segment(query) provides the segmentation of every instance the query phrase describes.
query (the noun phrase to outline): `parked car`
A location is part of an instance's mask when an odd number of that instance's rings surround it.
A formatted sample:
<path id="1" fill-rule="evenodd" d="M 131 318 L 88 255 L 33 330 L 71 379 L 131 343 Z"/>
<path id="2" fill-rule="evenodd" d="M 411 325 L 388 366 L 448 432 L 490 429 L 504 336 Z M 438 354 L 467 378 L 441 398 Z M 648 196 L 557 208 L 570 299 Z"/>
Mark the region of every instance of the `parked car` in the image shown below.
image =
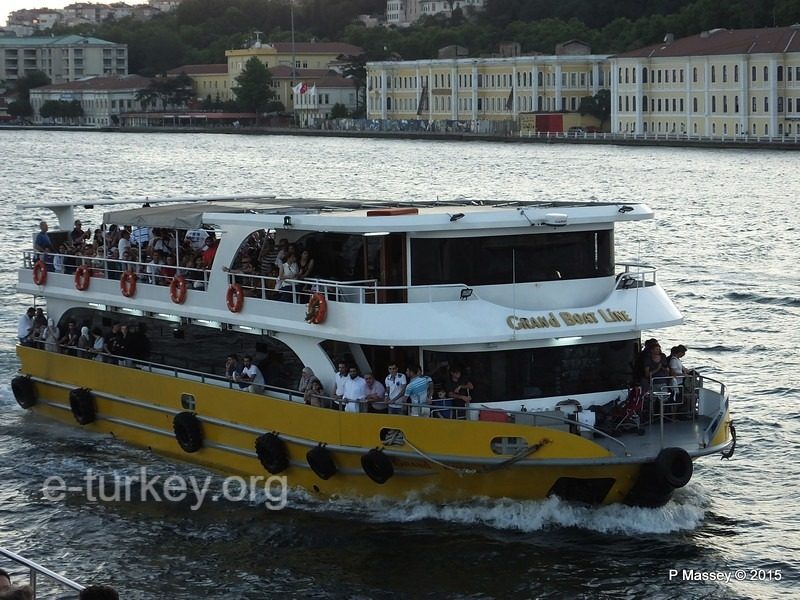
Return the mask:
<path id="1" fill-rule="evenodd" d="M 576 126 L 574 126 L 569 128 L 567 134 L 571 137 L 575 137 L 582 136 L 586 134 L 586 130 L 582 127 Z"/>

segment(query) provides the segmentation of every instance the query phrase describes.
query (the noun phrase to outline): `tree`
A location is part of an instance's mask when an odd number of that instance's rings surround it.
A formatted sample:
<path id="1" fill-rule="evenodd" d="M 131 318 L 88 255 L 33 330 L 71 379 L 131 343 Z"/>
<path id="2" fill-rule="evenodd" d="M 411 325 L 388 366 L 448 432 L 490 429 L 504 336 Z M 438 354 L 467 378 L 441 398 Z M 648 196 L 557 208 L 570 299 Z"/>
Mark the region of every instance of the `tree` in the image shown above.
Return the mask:
<path id="1" fill-rule="evenodd" d="M 601 128 L 609 117 L 611 113 L 611 98 L 610 91 L 605 89 L 601 89 L 593 96 L 587 96 L 582 98 L 579 107 L 579 113 L 582 115 L 588 114 L 597 118 L 600 122 Z"/>
<path id="2" fill-rule="evenodd" d="M 33 115 L 33 111 L 30 101 L 30 90 L 34 88 L 45 86 L 50 84 L 50 79 L 43 71 L 34 71 L 18 79 L 15 85 L 16 101 L 9 104 L 8 111 L 11 116 L 18 117 L 26 117 Z"/>
<path id="3" fill-rule="evenodd" d="M 235 80 L 237 85 L 233 87 L 233 91 L 241 108 L 246 111 L 255 112 L 257 115 L 267 111 L 269 103 L 276 95 L 270 86 L 272 79 L 271 74 L 265 64 L 255 57 L 251 57 L 247 62 L 241 73 Z"/>
<path id="4" fill-rule="evenodd" d="M 329 118 L 334 119 L 347 118 L 348 114 L 347 107 L 341 103 L 337 103 L 333 105 L 330 113 Z"/>
<path id="5" fill-rule="evenodd" d="M 44 118 L 64 119 L 73 122 L 83 116 L 84 112 L 79 101 L 75 100 L 70 101 L 52 100 L 46 100 L 43 104 L 39 111 L 40 115 Z"/>
<path id="6" fill-rule="evenodd" d="M 22 117 L 27 117 L 33 115 L 33 110 L 31 104 L 27 101 L 13 101 L 8 104 L 8 112 L 10 116 L 19 118 Z"/>

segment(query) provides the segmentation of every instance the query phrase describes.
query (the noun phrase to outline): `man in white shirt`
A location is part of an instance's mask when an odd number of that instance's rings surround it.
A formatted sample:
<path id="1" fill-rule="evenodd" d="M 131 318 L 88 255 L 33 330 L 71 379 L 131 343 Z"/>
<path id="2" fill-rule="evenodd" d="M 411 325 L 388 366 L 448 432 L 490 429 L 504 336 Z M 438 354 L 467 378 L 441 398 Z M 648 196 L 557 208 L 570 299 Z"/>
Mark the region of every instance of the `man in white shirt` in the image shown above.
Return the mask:
<path id="1" fill-rule="evenodd" d="M 344 384 L 348 377 L 348 365 L 343 361 L 338 362 L 338 369 L 335 375 L 335 386 L 334 395 L 336 399 L 336 405 L 340 411 L 344 409 L 344 404 L 342 400 L 344 392 Z"/>
<path id="2" fill-rule="evenodd" d="M 403 404 L 404 395 L 407 382 L 406 375 L 400 372 L 396 363 L 389 364 L 389 373 L 385 379 L 386 396 L 388 400 L 388 405 L 389 414 L 406 414 L 406 410 Z"/>
<path id="3" fill-rule="evenodd" d="M 32 345 L 33 343 L 32 336 L 34 328 L 34 323 L 35 309 L 31 307 L 27 309 L 26 313 L 21 316 L 18 326 L 18 338 L 21 345 Z"/>
<path id="4" fill-rule="evenodd" d="M 367 393 L 365 379 L 358 375 L 358 370 L 354 367 L 350 367 L 348 371 L 348 376 L 343 385 L 342 401 L 344 402 L 344 408 L 345 412 L 365 412 L 365 401 Z"/>
<path id="5" fill-rule="evenodd" d="M 250 382 L 248 389 L 252 393 L 262 394 L 265 383 L 265 380 L 263 375 L 259 368 L 252 361 L 252 357 L 246 354 L 243 358 L 243 366 L 239 375 L 235 377 L 236 381 L 241 382 Z"/>

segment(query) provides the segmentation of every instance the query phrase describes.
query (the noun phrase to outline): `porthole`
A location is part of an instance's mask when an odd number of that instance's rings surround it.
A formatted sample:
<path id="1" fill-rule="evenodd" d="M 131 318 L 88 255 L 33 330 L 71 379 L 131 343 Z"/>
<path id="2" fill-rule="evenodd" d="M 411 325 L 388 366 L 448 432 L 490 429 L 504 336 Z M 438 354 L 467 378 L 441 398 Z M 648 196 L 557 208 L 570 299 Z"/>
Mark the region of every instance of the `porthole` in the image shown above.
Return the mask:
<path id="1" fill-rule="evenodd" d="M 181 405 L 184 410 L 193 411 L 195 410 L 195 406 L 196 404 L 194 396 L 192 394 L 184 393 L 181 396 Z"/>

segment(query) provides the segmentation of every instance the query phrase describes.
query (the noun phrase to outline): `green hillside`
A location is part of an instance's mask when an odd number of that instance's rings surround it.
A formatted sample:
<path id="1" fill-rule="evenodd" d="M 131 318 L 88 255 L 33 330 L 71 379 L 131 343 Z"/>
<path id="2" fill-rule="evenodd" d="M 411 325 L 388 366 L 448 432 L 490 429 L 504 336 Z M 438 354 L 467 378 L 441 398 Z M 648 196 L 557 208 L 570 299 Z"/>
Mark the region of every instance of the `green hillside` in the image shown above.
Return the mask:
<path id="1" fill-rule="evenodd" d="M 376 60 L 395 55 L 409 60 L 434 57 L 439 48 L 453 44 L 465 46 L 472 57 L 494 52 L 501 41 L 519 41 L 523 52 L 539 51 L 551 54 L 556 43 L 575 38 L 588 42 L 595 53 L 614 53 L 661 41 L 668 32 L 678 37 L 695 34 L 705 29 L 786 26 L 800 21 L 800 0 L 738 0 L 722 2 L 714 0 L 489 0 L 483 13 L 466 13 L 456 10 L 451 18 L 428 18 L 416 25 L 405 29 L 368 28 L 353 22 L 358 14 L 382 14 L 385 10 L 386 0 L 311 0 L 295 9 L 294 20 L 296 41 L 344 41 L 364 47 L 370 60 Z M 286 0 L 185 0 L 176 12 L 143 23 L 128 19 L 89 28 L 85 26 L 55 31 L 87 34 L 129 45 L 129 72 L 151 75 L 185 64 L 225 62 L 224 50 L 242 47 L 254 39 L 256 31 L 261 32 L 261 40 L 288 41 L 291 37 L 291 14 Z"/>

